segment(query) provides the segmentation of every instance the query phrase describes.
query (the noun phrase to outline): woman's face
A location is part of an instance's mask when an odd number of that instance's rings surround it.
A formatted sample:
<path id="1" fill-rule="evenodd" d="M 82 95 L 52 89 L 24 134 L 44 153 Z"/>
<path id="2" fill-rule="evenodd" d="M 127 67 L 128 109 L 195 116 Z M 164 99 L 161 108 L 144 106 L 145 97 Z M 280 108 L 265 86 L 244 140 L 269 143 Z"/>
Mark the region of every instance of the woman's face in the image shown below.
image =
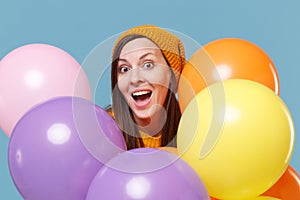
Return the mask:
<path id="1" fill-rule="evenodd" d="M 171 77 L 171 71 L 159 48 L 150 40 L 146 38 L 137 38 L 127 43 L 122 49 L 119 57 L 117 73 L 118 73 L 118 85 L 119 89 L 125 98 L 130 108 L 132 109 L 135 120 L 140 126 L 145 121 L 151 119 L 155 114 L 159 114 L 162 112 L 164 103 L 167 95 Z"/>

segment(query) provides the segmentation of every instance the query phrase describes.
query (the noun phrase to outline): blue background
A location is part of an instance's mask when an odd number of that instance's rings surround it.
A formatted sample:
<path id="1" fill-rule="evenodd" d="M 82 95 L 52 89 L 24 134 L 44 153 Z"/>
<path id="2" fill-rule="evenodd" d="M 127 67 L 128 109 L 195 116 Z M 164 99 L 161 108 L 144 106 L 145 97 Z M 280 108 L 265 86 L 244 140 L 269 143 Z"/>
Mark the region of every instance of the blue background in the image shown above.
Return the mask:
<path id="1" fill-rule="evenodd" d="M 296 144 L 290 165 L 300 173 L 300 145 L 299 132 L 300 124 L 299 85 L 300 65 L 299 67 L 300 52 L 299 48 L 300 44 L 300 0 L 275 1 L 271 0 L 255 0 L 247 1 L 229 0 L 225 1 L 179 0 L 147 0 L 107 1 L 103 2 L 95 0 L 78 1 L 74 0 L 29 0 L 25 1 L 17 0 L 8 1 L 1 1 L 0 10 L 0 59 L 15 48 L 31 43 L 44 43 L 53 45 L 65 50 L 75 58 L 78 62 L 82 63 L 95 46 L 112 36 L 134 26 L 148 23 L 178 31 L 189 36 L 202 45 L 214 40 L 225 37 L 236 37 L 248 40 L 258 45 L 268 54 L 274 63 L 278 72 L 280 81 L 280 95 L 290 110 L 294 121 L 296 132 Z M 0 199 L 22 199 L 15 187 L 9 173 L 7 158 L 7 154 L 9 138 L 0 130 Z"/>

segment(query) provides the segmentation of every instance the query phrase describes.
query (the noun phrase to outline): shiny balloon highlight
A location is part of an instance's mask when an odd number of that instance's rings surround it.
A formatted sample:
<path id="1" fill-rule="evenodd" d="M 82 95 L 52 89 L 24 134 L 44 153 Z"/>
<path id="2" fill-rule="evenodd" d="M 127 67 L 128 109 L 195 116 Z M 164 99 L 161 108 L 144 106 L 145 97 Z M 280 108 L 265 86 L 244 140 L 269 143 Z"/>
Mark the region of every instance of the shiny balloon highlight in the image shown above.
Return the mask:
<path id="1" fill-rule="evenodd" d="M 210 200 L 206 189 L 203 183 L 194 170 L 184 161 L 172 153 L 160 149 L 140 148 L 124 152 L 115 157 L 105 166 L 99 171 L 93 180 L 89 189 L 87 197 L 87 200 L 110 199 L 111 200 L 129 199 L 158 200 L 174 199 L 183 200 Z"/>
<path id="2" fill-rule="evenodd" d="M 64 96 L 75 96 L 91 100 L 91 92 L 89 82 L 85 73 L 78 62 L 69 54 L 60 48 L 46 44 L 29 44 L 17 48 L 7 54 L 0 62 L 0 126 L 6 135 L 10 137 L 12 131 L 18 120 L 28 111 L 34 106 L 55 97 Z"/>
<path id="3" fill-rule="evenodd" d="M 243 79 L 255 81 L 266 86 L 272 90 L 277 94 L 279 94 L 280 87 L 278 74 L 274 64 L 270 57 L 266 53 L 265 51 L 253 43 L 244 39 L 234 38 L 224 38 L 212 41 L 200 48 L 193 54 L 184 67 L 178 87 L 178 98 L 181 110 L 184 111 L 187 105 L 196 94 L 211 84 L 225 80 L 232 79 Z"/>
<path id="4" fill-rule="evenodd" d="M 18 190 L 24 199 L 63 200 L 69 199 L 76 200 L 84 200 L 90 183 L 98 171 L 109 159 L 126 150 L 125 142 L 121 133 L 114 121 L 109 117 L 107 113 L 87 100 L 76 97 L 62 97 L 48 101 L 33 108 L 22 117 L 14 129 L 10 140 L 8 158 L 10 172 L 13 180 Z M 83 144 L 80 135 L 87 134 L 94 143 L 88 146 Z M 84 118 L 75 119 L 74 110 L 79 110 L 83 112 L 87 110 L 92 111 L 89 114 L 85 113 Z M 95 145 L 99 148 L 97 152 L 90 153 Z M 98 157 L 104 158 L 98 160 L 94 153 L 98 153 Z"/>
<path id="5" fill-rule="evenodd" d="M 198 93 L 185 110 L 180 121 L 177 140 L 178 146 L 178 151 L 182 158 L 194 168 L 202 179 L 207 188 L 210 195 L 219 199 L 237 199 L 248 198 L 258 196 L 264 192 L 277 182 L 288 166 L 294 147 L 294 128 L 292 118 L 288 109 L 280 97 L 268 88 L 256 82 L 242 79 L 233 79 L 216 83 Z M 219 95 L 223 93 L 225 97 Z"/>

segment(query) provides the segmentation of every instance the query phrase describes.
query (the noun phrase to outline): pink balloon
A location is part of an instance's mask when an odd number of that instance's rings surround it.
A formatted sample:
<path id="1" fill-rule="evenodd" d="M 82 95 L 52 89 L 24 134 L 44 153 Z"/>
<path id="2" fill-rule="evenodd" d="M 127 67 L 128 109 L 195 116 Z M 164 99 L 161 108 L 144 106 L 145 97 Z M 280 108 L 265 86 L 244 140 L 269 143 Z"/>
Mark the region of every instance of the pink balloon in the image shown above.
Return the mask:
<path id="1" fill-rule="evenodd" d="M 2 128 L 6 135 L 10 136 L 13 129 L 18 120 L 29 110 L 34 106 L 55 97 L 64 96 L 75 96 L 90 100 L 91 98 L 91 91 L 88 79 L 84 71 L 79 64 L 73 57 L 63 50 L 53 46 L 45 44 L 28 44 L 15 49 L 7 54 L 0 62 L 0 127 Z"/>

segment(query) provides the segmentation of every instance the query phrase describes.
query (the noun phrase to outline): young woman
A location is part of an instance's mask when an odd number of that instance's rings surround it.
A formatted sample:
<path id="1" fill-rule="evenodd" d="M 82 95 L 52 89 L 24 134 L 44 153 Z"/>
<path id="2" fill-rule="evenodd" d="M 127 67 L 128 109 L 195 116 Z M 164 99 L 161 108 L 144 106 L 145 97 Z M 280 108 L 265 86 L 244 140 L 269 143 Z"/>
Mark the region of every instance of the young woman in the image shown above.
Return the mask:
<path id="1" fill-rule="evenodd" d="M 150 25 L 145 25 L 132 28 L 124 32 L 118 39 L 115 44 L 112 54 L 111 78 L 112 94 L 112 114 L 123 133 L 128 149 L 143 147 L 151 147 L 176 146 L 176 135 L 178 125 L 181 115 L 178 103 L 175 95 L 177 91 L 177 87 L 181 72 L 185 63 L 185 56 L 183 44 L 175 35 L 161 28 Z"/>

